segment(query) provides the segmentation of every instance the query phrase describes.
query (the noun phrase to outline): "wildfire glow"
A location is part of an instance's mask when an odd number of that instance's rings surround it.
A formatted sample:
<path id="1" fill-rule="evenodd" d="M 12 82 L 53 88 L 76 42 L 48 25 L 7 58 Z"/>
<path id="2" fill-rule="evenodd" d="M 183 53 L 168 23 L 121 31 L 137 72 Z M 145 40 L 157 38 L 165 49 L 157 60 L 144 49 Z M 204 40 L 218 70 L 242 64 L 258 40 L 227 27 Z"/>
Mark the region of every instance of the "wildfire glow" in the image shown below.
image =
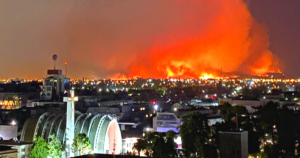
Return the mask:
<path id="1" fill-rule="evenodd" d="M 187 30 L 176 29 L 169 34 L 171 35 L 160 40 L 155 41 L 151 49 L 146 51 L 143 56 L 138 56 L 136 60 L 131 63 L 129 76 L 153 77 L 162 78 L 169 77 L 192 78 L 202 78 L 207 79 L 215 76 L 219 76 L 221 71 L 225 73 L 244 73 L 257 75 L 261 75 L 270 72 L 280 72 L 278 66 L 279 60 L 269 49 L 269 38 L 265 28 L 257 22 L 250 13 L 246 5 L 243 1 L 229 0 L 218 0 L 210 1 L 199 0 L 190 2 L 186 5 L 204 5 L 205 11 L 194 11 L 192 8 L 193 14 L 188 14 L 186 25 L 191 25 L 196 24 L 191 20 L 198 20 L 203 21 L 202 25 L 195 26 L 192 34 L 183 34 L 178 31 L 185 31 Z M 207 14 L 212 16 L 205 17 Z"/>
<path id="2" fill-rule="evenodd" d="M 60 44 L 58 52 L 68 52 L 68 61 L 73 63 L 70 68 L 70 76 L 78 74 L 82 76 L 93 75 L 97 78 L 130 79 L 134 77 L 145 78 L 175 78 L 188 79 L 211 78 L 239 76 L 241 74 L 249 74 L 257 76 L 262 76 L 269 72 L 280 72 L 279 66 L 280 60 L 269 49 L 269 36 L 266 28 L 257 21 L 251 14 L 244 0 L 131 0 L 120 3 L 120 0 L 111 0 L 107 1 L 96 1 L 86 6 L 84 2 L 78 2 L 68 13 L 68 18 L 61 19 L 67 25 L 56 33 L 60 37 L 63 33 L 66 38 L 61 40 L 66 42 Z M 55 38 L 53 46 L 60 43 Z M 54 49 L 50 46 L 49 50 Z"/>
<path id="3" fill-rule="evenodd" d="M 208 74 L 206 73 L 204 74 L 199 78 L 204 79 L 208 79 L 215 78 L 212 74 Z"/>

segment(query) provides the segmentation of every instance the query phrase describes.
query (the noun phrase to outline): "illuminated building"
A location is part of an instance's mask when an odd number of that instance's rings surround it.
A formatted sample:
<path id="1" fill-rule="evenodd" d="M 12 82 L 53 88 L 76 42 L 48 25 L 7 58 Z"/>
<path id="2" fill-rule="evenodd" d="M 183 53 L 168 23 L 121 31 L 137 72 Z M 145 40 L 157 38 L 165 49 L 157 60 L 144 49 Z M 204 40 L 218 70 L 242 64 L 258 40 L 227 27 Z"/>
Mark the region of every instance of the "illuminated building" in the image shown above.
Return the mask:
<path id="1" fill-rule="evenodd" d="M 26 105 L 27 98 L 26 94 L 22 93 L 0 93 L 0 108 L 3 109 L 16 109 L 21 108 L 24 103 Z"/>
<path id="2" fill-rule="evenodd" d="M 53 97 L 57 96 L 59 97 L 61 93 L 64 93 L 65 89 L 65 84 L 69 83 L 69 79 L 65 78 L 64 74 L 63 76 L 62 74 L 62 70 L 48 70 L 48 77 L 43 80 L 43 87 L 40 98 L 42 100 L 52 100 L 53 98 Z"/>
<path id="3" fill-rule="evenodd" d="M 158 112 L 156 116 L 156 117 L 153 118 L 153 127 L 154 131 L 161 132 L 166 132 L 170 130 L 174 131 L 174 132 L 178 133 L 178 131 L 177 127 L 180 125 L 181 125 L 180 119 L 176 117 L 177 116 L 173 113 L 166 113 Z"/>
<path id="4" fill-rule="evenodd" d="M 26 106 L 28 107 L 32 107 L 43 106 L 58 107 L 65 106 L 65 103 L 61 102 L 44 101 L 35 100 L 31 101 L 28 101 Z"/>
<path id="5" fill-rule="evenodd" d="M 0 137 L 5 140 L 9 140 L 18 136 L 18 126 L 12 125 L 0 125 Z"/>
<path id="6" fill-rule="evenodd" d="M 134 144 L 137 143 L 138 138 L 134 137 L 130 137 L 132 138 L 124 138 L 123 141 L 123 153 L 139 153 L 136 151 L 134 151 Z"/>
<path id="7" fill-rule="evenodd" d="M 138 151 L 134 149 L 134 145 L 138 140 L 139 139 L 143 137 L 144 132 L 142 128 L 138 128 L 136 127 L 140 124 L 136 123 L 124 122 L 119 122 L 119 124 L 121 127 L 121 131 L 123 139 L 122 140 L 122 147 L 123 145 L 122 153 L 125 154 L 131 154 L 136 153 L 134 154 L 138 155 Z M 139 156 L 144 156 L 144 152 L 140 152 L 141 155 Z"/>
<path id="8" fill-rule="evenodd" d="M 117 120 L 129 118 L 131 114 L 131 106 L 115 106 L 117 107 L 113 106 L 103 106 L 99 107 L 89 107 L 86 112 L 87 113 L 96 114 L 101 113 L 110 114 L 116 117 L 117 119 Z"/>

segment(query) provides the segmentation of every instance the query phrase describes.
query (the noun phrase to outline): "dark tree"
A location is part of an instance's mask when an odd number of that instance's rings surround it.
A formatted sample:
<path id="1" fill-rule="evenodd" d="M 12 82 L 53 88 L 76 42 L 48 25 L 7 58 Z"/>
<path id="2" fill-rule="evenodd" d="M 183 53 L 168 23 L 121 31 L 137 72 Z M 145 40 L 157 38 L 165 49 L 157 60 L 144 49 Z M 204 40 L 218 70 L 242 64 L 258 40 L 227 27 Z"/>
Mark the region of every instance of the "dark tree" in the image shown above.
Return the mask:
<path id="1" fill-rule="evenodd" d="M 146 149 L 147 149 L 147 141 L 144 139 L 139 139 L 138 138 L 137 143 L 134 144 L 134 148 L 138 151 L 139 157 L 140 155 L 140 151 Z"/>
<path id="2" fill-rule="evenodd" d="M 197 157 L 201 158 L 204 157 L 204 147 L 205 143 L 209 137 L 210 130 L 207 121 L 207 119 L 206 115 L 202 115 L 199 113 L 192 113 L 192 114 L 184 116 L 182 119 L 183 123 L 179 128 L 180 128 L 180 134 L 182 138 L 182 144 L 187 156 L 188 156 L 192 154 L 196 155 L 197 152 Z"/>

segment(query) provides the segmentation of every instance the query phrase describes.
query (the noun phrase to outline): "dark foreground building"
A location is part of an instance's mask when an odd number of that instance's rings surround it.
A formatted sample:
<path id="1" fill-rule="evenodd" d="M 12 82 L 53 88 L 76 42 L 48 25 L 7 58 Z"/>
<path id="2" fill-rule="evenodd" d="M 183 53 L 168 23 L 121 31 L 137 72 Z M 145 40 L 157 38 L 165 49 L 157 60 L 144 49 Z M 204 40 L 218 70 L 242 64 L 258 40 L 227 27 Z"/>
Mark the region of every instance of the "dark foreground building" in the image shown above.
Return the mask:
<path id="1" fill-rule="evenodd" d="M 248 133 L 247 131 L 244 131 L 240 132 L 219 132 L 220 148 L 220 158 L 247 158 L 248 156 Z"/>

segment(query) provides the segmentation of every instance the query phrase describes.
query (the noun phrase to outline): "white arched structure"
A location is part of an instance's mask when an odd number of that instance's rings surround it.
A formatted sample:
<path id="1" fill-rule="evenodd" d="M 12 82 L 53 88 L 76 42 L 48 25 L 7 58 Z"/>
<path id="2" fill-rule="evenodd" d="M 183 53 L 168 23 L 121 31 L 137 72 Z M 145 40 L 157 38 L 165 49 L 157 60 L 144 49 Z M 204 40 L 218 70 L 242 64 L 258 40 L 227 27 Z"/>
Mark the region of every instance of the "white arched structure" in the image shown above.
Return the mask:
<path id="1" fill-rule="evenodd" d="M 122 141 L 121 132 L 116 118 L 110 115 L 104 114 L 99 114 L 95 115 L 89 114 L 84 114 L 77 112 L 75 114 L 75 128 L 74 130 L 75 136 L 81 133 L 85 133 L 89 137 L 94 153 L 120 154 L 122 149 Z M 29 142 L 33 142 L 37 137 L 43 137 L 47 142 L 49 135 L 55 134 L 62 143 L 65 143 L 66 118 L 64 113 L 52 113 L 46 112 L 39 117 L 33 118 L 29 118 L 25 123 L 23 128 L 21 137 L 21 141 Z"/>

